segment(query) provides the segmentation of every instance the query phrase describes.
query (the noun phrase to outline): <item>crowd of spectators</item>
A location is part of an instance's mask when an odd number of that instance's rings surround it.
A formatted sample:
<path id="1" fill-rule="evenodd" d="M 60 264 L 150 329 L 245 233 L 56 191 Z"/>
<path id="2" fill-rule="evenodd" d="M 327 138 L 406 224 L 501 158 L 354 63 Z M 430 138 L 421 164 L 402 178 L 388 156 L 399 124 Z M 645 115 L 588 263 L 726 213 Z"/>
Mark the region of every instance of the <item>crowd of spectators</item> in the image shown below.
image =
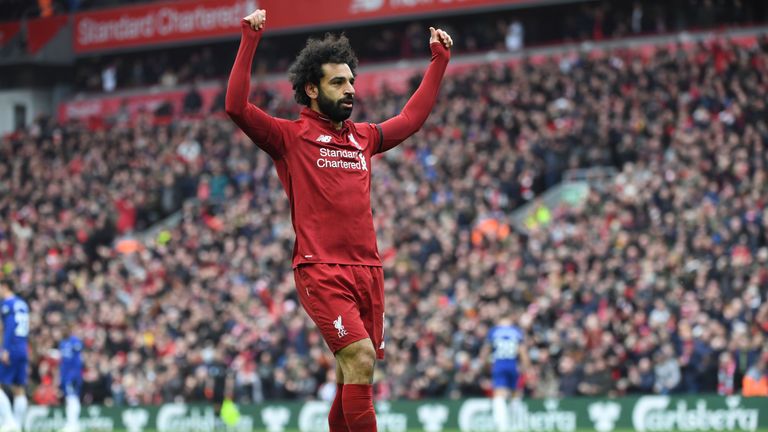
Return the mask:
<path id="1" fill-rule="evenodd" d="M 720 1 L 712 0 L 644 1 L 607 1 L 574 3 L 441 17 L 436 20 L 397 22 L 378 25 L 352 26 L 342 29 L 349 37 L 363 64 L 423 57 L 429 53 L 423 42 L 427 26 L 432 25 L 443 28 L 453 35 L 456 43 L 452 50 L 457 53 L 518 51 L 525 46 L 603 39 L 691 30 L 710 29 L 717 26 L 754 24 L 768 22 L 768 6 L 759 0 Z M 100 92 L 147 86 L 171 87 L 196 81 L 226 78 L 237 48 L 236 43 L 228 41 L 197 46 L 81 58 L 75 63 L 74 76 L 76 89 L 85 92 Z M 323 31 L 275 36 L 268 30 L 260 45 L 255 67 L 258 73 L 285 71 L 308 37 L 320 35 Z"/>
<path id="2" fill-rule="evenodd" d="M 437 106 L 419 134 L 373 162 L 372 206 L 385 270 L 387 358 L 376 367 L 377 398 L 476 397 L 489 392 L 488 358 L 483 349 L 488 328 L 508 313 L 524 328 L 532 368 L 524 373 L 525 392 L 534 397 L 679 392 L 739 393 L 745 372 L 765 366 L 768 301 L 767 163 L 768 37 L 749 48 L 718 39 L 683 49 L 658 49 L 652 54 L 622 49 L 595 56 L 582 53 L 500 66 L 486 65 L 446 78 Z M 79 123 L 44 123 L 0 140 L 0 267 L 31 305 L 32 390 L 38 402 L 49 400 L 54 349 L 67 321 L 73 320 L 86 345 L 85 401 L 97 403 L 128 404 L 210 400 L 224 384 L 239 402 L 330 397 L 334 360 L 298 303 L 290 263 L 293 240 L 288 204 L 269 158 L 221 115 L 204 118 L 182 118 L 161 127 L 142 118 L 93 133 Z M 620 169 L 615 179 L 591 191 L 584 206 L 551 209 L 551 221 L 522 234 L 509 228 L 509 213 L 559 181 L 566 169 L 608 165 Z M 396 114 L 408 96 L 384 90 L 374 97 L 360 96 L 356 119 L 377 122 Z M 113 242 L 122 234 L 136 233 L 180 208 L 181 219 L 136 242 Z M 275 95 L 264 108 L 280 116 L 294 116 L 296 105 Z M 497 229 L 477 229 L 491 220 Z"/>

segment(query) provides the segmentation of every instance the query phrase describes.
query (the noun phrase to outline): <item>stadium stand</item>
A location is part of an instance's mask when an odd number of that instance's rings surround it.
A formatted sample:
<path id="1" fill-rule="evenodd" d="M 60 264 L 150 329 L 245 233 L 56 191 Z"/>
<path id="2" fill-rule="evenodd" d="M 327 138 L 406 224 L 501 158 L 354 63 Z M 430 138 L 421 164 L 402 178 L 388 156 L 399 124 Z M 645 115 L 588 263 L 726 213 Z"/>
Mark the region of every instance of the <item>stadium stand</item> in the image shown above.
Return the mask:
<path id="1" fill-rule="evenodd" d="M 535 396 L 710 392 L 739 393 L 743 375 L 762 358 L 768 319 L 768 233 L 766 229 L 768 117 L 764 97 L 768 84 L 768 38 L 764 35 L 744 45 L 720 37 L 682 49 L 617 49 L 598 55 L 575 54 L 501 66 L 482 66 L 448 77 L 435 111 L 417 137 L 375 161 L 372 203 L 387 280 L 387 357 L 375 382 L 377 398 L 458 397 L 488 393 L 487 359 L 479 355 L 489 324 L 517 306 L 526 305 L 522 318 L 534 367 L 525 377 L 526 394 Z M 86 344 L 85 402 L 125 404 L 210 400 L 223 365 L 237 401 L 314 398 L 333 379 L 332 358 L 297 303 L 289 262 L 293 242 L 286 201 L 268 158 L 222 117 L 180 116 L 168 124 L 155 124 L 149 111 L 134 121 L 117 117 L 106 129 L 94 132 L 79 122 L 60 124 L 43 118 L 30 128 L 2 138 L 0 149 L 0 263 L 32 308 L 33 382 L 51 384 L 52 352 L 66 316 L 78 316 Z M 567 169 L 613 165 L 620 173 L 604 187 L 591 190 L 585 206 L 552 208 L 550 221 L 523 234 L 509 228 L 507 214 L 561 180 Z M 402 94 L 385 91 L 361 103 L 358 119 L 378 120 L 393 115 L 405 100 Z M 178 210 L 179 223 L 160 226 L 137 240 L 122 239 L 121 234 L 138 233 Z M 292 102 L 270 94 L 267 106 L 276 115 L 291 116 Z M 47 401 L 45 385 L 37 385 L 37 402 Z"/>
<path id="2" fill-rule="evenodd" d="M 455 53 L 469 53 L 518 49 L 506 43 L 512 24 L 519 23 L 522 30 L 520 46 L 537 46 L 588 40 L 594 41 L 675 31 L 709 28 L 719 25 L 743 26 L 765 21 L 768 9 L 761 0 L 720 1 L 680 0 L 676 2 L 654 0 L 639 2 L 621 1 L 577 2 L 467 15 L 440 17 L 436 25 L 450 30 L 456 37 Z M 132 53 L 113 54 L 106 52 L 78 59 L 76 63 L 75 84 L 77 92 L 105 92 L 102 78 L 105 71 L 114 71 L 117 90 L 154 85 L 168 86 L 200 80 L 226 79 L 236 47 L 228 41 L 188 47 L 176 47 Z M 350 26 L 344 29 L 364 64 L 387 62 L 422 57 L 428 53 L 422 42 L 422 22 L 406 21 L 362 26 Z M 284 72 L 292 60 L 292 55 L 302 47 L 307 36 L 317 36 L 323 32 L 301 33 L 273 38 L 268 32 L 260 46 L 256 67 L 259 72 Z M 94 2 L 82 2 L 81 8 L 105 7 Z M 690 10 L 697 10 L 695 14 L 685 13 Z"/>

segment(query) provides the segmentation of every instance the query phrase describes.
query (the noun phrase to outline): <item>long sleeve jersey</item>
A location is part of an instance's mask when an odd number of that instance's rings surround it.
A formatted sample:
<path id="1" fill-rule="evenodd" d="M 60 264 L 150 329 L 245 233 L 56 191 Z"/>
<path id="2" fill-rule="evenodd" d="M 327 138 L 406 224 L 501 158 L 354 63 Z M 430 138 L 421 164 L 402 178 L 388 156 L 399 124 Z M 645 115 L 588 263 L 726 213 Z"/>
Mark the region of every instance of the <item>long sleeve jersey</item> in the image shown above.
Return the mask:
<path id="1" fill-rule="evenodd" d="M 441 43 L 431 43 L 432 58 L 421 84 L 408 101 L 400 114 L 379 124 L 344 121 L 338 131 L 327 116 L 305 107 L 297 120 L 280 119 L 269 115 L 247 100 L 250 89 L 250 69 L 263 30 L 254 31 L 243 21 L 241 42 L 229 80 L 226 96 L 226 112 L 254 143 L 270 155 L 290 203 L 292 224 L 296 234 L 293 256 L 293 267 L 307 263 L 325 263 L 380 266 L 381 262 L 377 248 L 370 198 L 372 156 L 395 147 L 421 128 L 436 100 L 441 80 L 449 61 L 450 53 Z"/>

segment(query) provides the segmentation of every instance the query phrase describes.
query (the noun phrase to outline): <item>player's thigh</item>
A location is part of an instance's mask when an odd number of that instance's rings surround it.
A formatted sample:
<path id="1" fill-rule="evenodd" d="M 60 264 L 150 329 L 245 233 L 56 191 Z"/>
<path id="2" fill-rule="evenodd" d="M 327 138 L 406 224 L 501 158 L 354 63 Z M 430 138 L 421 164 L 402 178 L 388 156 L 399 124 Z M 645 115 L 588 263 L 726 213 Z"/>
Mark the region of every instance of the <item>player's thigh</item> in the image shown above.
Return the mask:
<path id="1" fill-rule="evenodd" d="M 27 382 L 27 363 L 26 359 L 22 359 L 12 358 L 8 364 L 0 364 L 0 384 L 14 387 L 17 386 L 25 386 Z"/>
<path id="2" fill-rule="evenodd" d="M 14 369 L 10 363 L 8 364 L 0 362 L 0 384 L 7 386 L 13 384 L 15 373 Z"/>
<path id="3" fill-rule="evenodd" d="M 383 270 L 381 267 L 365 266 L 355 266 L 357 295 L 361 300 L 361 318 L 376 352 L 376 357 L 380 360 L 384 358 L 385 338 L 385 315 L 383 277 Z"/>
<path id="4" fill-rule="evenodd" d="M 19 388 L 19 393 L 24 392 L 24 389 L 27 383 L 28 371 L 28 358 L 24 357 L 19 357 L 14 359 L 13 360 L 14 368 L 13 375 L 14 375 L 12 384 L 13 384 Z"/>
<path id="5" fill-rule="evenodd" d="M 355 294 L 355 278 L 348 266 L 320 264 L 298 266 L 293 272 L 300 301 L 306 312 L 317 326 L 331 351 L 335 353 L 352 343 L 370 337 L 360 316 L 359 300 Z"/>
<path id="6" fill-rule="evenodd" d="M 492 369 L 492 382 L 494 390 L 498 389 L 502 389 L 509 393 L 514 392 L 517 388 L 518 381 L 519 377 L 517 371 L 510 370 L 504 369 Z"/>
<path id="7" fill-rule="evenodd" d="M 62 381 L 61 386 L 61 390 L 65 397 L 74 396 L 79 397 L 81 392 L 82 386 L 82 379 L 75 377 L 67 377 Z"/>

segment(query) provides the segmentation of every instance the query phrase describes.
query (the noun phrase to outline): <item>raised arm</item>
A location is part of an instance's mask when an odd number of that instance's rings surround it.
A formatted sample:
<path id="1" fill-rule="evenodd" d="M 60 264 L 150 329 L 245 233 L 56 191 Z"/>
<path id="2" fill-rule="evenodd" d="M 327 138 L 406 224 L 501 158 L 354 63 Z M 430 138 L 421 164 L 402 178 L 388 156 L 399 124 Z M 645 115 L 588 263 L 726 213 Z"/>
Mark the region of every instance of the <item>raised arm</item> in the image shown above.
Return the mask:
<path id="1" fill-rule="evenodd" d="M 450 58 L 450 48 L 453 43 L 449 35 L 444 31 L 430 27 L 431 35 L 430 39 L 431 61 L 418 88 L 407 102 L 400 114 L 380 124 L 383 141 L 377 153 L 386 151 L 396 146 L 419 130 L 426 120 L 437 98 L 440 84 Z"/>
<path id="2" fill-rule="evenodd" d="M 271 155 L 274 159 L 279 159 L 284 153 L 284 145 L 277 120 L 249 102 L 251 66 L 258 43 L 261 37 L 266 19 L 266 11 L 258 10 L 241 21 L 242 30 L 241 41 L 229 79 L 226 92 L 225 109 L 230 118 L 261 148 Z"/>

